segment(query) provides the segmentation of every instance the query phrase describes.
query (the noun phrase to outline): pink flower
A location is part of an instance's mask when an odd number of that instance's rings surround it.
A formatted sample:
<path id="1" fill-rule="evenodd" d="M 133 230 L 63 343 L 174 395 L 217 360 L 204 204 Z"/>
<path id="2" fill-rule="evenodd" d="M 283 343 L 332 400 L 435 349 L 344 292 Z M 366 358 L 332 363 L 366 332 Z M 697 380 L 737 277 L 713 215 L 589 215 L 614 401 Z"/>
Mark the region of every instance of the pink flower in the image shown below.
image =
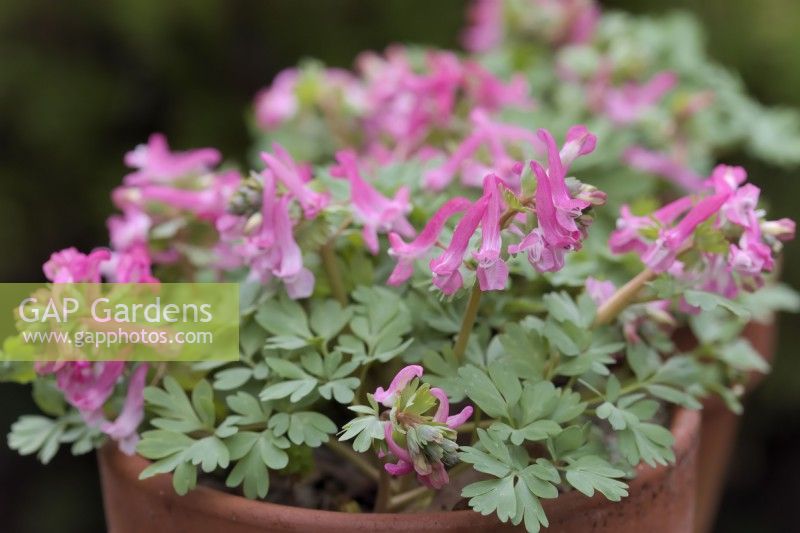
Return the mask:
<path id="1" fill-rule="evenodd" d="M 462 36 L 462 42 L 465 48 L 472 52 L 486 52 L 502 44 L 504 29 L 504 4 L 502 0 L 473 0 L 467 11 L 468 25 Z"/>
<path id="2" fill-rule="evenodd" d="M 127 185 L 140 185 L 156 183 L 167 183 L 186 175 L 206 172 L 219 163 L 221 157 L 218 151 L 212 148 L 206 148 L 183 152 L 170 152 L 165 136 L 158 133 L 151 135 L 147 145 L 139 145 L 133 151 L 126 153 L 124 161 L 129 166 L 138 170 L 125 176 L 124 180 Z"/>
<path id="3" fill-rule="evenodd" d="M 125 363 L 118 361 L 94 362 L 82 361 L 74 362 L 39 363 L 36 371 L 40 374 L 56 373 L 56 385 L 62 391 L 67 402 L 79 410 L 87 421 L 94 420 L 103 414 L 99 411 L 112 393 L 117 382 L 124 370 Z"/>
<path id="4" fill-rule="evenodd" d="M 148 366 L 147 364 L 142 364 L 137 367 L 129 381 L 125 402 L 121 411 L 113 422 L 103 420 L 100 424 L 101 431 L 119 443 L 120 450 L 129 455 L 133 455 L 139 439 L 137 430 L 144 417 L 144 411 L 143 406 L 144 402 L 143 393 Z"/>
<path id="5" fill-rule="evenodd" d="M 463 183 L 470 185 L 483 184 L 483 178 L 490 169 L 499 175 L 506 185 L 513 190 L 519 191 L 518 163 L 506 150 L 505 143 L 523 143 L 532 147 L 541 147 L 541 141 L 534 133 L 522 127 L 492 121 L 484 110 L 476 109 L 471 113 L 470 118 L 473 125 L 473 131 L 458 147 L 442 165 L 426 172 L 424 176 L 424 183 L 427 188 L 434 190 L 441 190 L 449 184 L 457 173 L 461 172 Z M 488 150 L 491 160 L 485 164 L 480 164 L 473 158 L 479 149 L 485 146 Z M 477 168 L 478 172 L 473 171 Z"/>
<path id="6" fill-rule="evenodd" d="M 793 220 L 787 218 L 783 218 L 775 221 L 766 221 L 761 224 L 762 230 L 764 234 L 775 238 L 781 241 L 788 241 L 794 239 L 796 226 Z"/>
<path id="7" fill-rule="evenodd" d="M 691 197 L 687 196 L 670 203 L 654 212 L 652 217 L 642 216 L 633 216 L 628 205 L 622 205 L 620 217 L 617 221 L 616 230 L 612 232 L 609 238 L 609 246 L 612 252 L 619 254 L 629 252 L 644 253 L 650 244 L 642 237 L 642 230 L 656 227 L 654 221 L 665 225 L 670 224 L 688 210 L 692 205 L 693 201 Z"/>
<path id="8" fill-rule="evenodd" d="M 703 189 L 703 181 L 700 175 L 667 154 L 651 151 L 639 146 L 634 146 L 624 151 L 623 158 L 625 163 L 636 170 L 657 175 L 662 177 L 685 190 L 695 192 Z"/>
<path id="9" fill-rule="evenodd" d="M 677 84 L 677 76 L 671 72 L 662 72 L 653 76 L 648 82 L 638 85 L 632 82 L 627 83 L 622 87 L 608 90 L 605 96 L 604 105 L 604 110 L 607 116 L 614 122 L 618 124 L 627 124 L 638 120 L 646 110 L 657 103 L 668 92 Z"/>
<path id="10" fill-rule="evenodd" d="M 473 407 L 465 406 L 460 413 L 451 416 L 449 401 L 444 391 L 438 388 L 423 389 L 415 387 L 405 405 L 398 402 L 400 396 L 413 380 L 422 376 L 423 368 L 417 365 L 411 365 L 400 370 L 393 380 L 387 392 L 379 387 L 374 394 L 375 399 L 383 405 L 392 409 L 384 425 L 384 437 L 389 453 L 397 460 L 384 465 L 385 470 L 392 475 L 399 476 L 415 472 L 419 481 L 430 488 L 439 489 L 449 482 L 446 466 L 454 464 L 457 460 L 456 428 L 466 422 L 473 413 Z M 408 417 L 405 410 L 415 402 L 414 397 L 421 394 L 429 394 L 427 401 L 434 400 L 438 403 L 435 413 L 431 415 L 417 412 Z M 379 457 L 384 457 L 385 453 L 379 453 Z"/>
<path id="11" fill-rule="evenodd" d="M 478 62 L 470 61 L 464 63 L 463 68 L 464 77 L 463 82 L 468 99 L 477 107 L 488 111 L 497 111 L 505 107 L 516 107 L 522 109 L 529 109 L 533 107 L 534 103 L 530 95 L 530 88 L 523 74 L 513 75 L 507 84 L 492 74 Z"/>
<path id="12" fill-rule="evenodd" d="M 706 186 L 713 188 L 716 193 L 730 193 L 736 191 L 739 186 L 747 180 L 747 174 L 744 168 L 739 166 L 732 166 L 721 164 L 714 168 L 710 177 L 706 182 Z"/>
<path id="13" fill-rule="evenodd" d="M 373 395 L 376 401 L 387 407 L 392 407 L 394 404 L 400 391 L 415 378 L 421 377 L 424 371 L 422 367 L 418 365 L 408 365 L 399 371 L 392 380 L 388 389 L 385 391 L 382 387 L 378 387 Z"/>
<path id="14" fill-rule="evenodd" d="M 717 213 L 731 193 L 720 193 L 703 199 L 689 211 L 683 219 L 673 228 L 662 230 L 658 238 L 644 253 L 642 257 L 643 262 L 656 272 L 664 272 L 671 266 L 682 247 L 697 226 Z"/>
<path id="15" fill-rule="evenodd" d="M 303 266 L 302 252 L 294 239 L 292 231 L 292 224 L 288 210 L 289 197 L 284 197 L 279 201 L 275 212 L 274 225 L 276 250 L 279 255 L 273 271 L 274 275 L 282 280 L 290 297 L 294 299 L 306 298 L 310 296 L 313 291 L 315 280 L 313 273 Z"/>
<path id="16" fill-rule="evenodd" d="M 756 210 L 760 194 L 760 188 L 748 183 L 737 189 L 725 203 L 720 210 L 723 219 L 744 228 L 754 230 L 758 230 L 758 217 Z"/>
<path id="17" fill-rule="evenodd" d="M 509 273 L 506 263 L 500 256 L 502 246 L 500 220 L 504 207 L 502 196 L 502 181 L 495 175 L 488 175 L 484 183 L 484 195 L 487 199 L 487 205 L 481 222 L 482 244 L 479 250 L 473 254 L 478 263 L 476 274 L 481 291 L 502 290 L 505 286 Z"/>
<path id="18" fill-rule="evenodd" d="M 151 203 L 167 205 L 181 211 L 194 214 L 199 218 L 212 221 L 225 214 L 231 196 L 236 189 L 241 179 L 237 171 L 222 173 L 218 175 L 206 174 L 201 182 L 196 184 L 197 188 L 188 189 L 164 185 L 125 186 L 114 189 L 112 197 L 116 205 L 124 211 L 133 209 L 147 210 Z"/>
<path id="19" fill-rule="evenodd" d="M 158 279 L 153 276 L 151 270 L 152 260 L 145 246 L 139 245 L 124 251 L 112 252 L 111 256 L 108 261 L 101 266 L 101 271 L 104 277 L 111 282 L 116 283 L 158 283 Z"/>
<path id="20" fill-rule="evenodd" d="M 470 239 L 481 222 L 487 209 L 489 200 L 487 196 L 483 196 L 471 205 L 457 225 L 455 229 L 450 243 L 443 253 L 432 260 L 429 265 L 433 275 L 433 284 L 441 290 L 444 294 L 451 295 L 463 286 L 463 279 L 460 272 L 460 268 L 469 245 Z"/>
<path id="21" fill-rule="evenodd" d="M 456 197 L 449 200 L 439 208 L 416 238 L 410 243 L 405 243 L 400 235 L 394 232 L 389 234 L 390 249 L 389 254 L 397 258 L 397 263 L 388 280 L 388 285 L 400 285 L 410 278 L 413 273 L 413 266 L 415 261 L 425 256 L 435 244 L 447 220 L 457 213 L 464 211 L 472 204 L 468 199 L 461 197 Z"/>
<path id="22" fill-rule="evenodd" d="M 605 303 L 616 291 L 616 287 L 612 281 L 602 281 L 590 276 L 586 280 L 585 284 L 587 293 L 595 304 L 598 307 Z"/>
<path id="23" fill-rule="evenodd" d="M 288 69 L 280 72 L 269 87 L 259 92 L 255 100 L 255 113 L 258 124 L 265 129 L 271 130 L 295 116 L 299 109 L 299 102 L 295 92 L 298 78 L 298 69 Z"/>
<path id="24" fill-rule="evenodd" d="M 335 155 L 339 165 L 331 168 L 331 175 L 349 180 L 352 208 L 357 219 L 363 226 L 362 234 L 367 247 L 374 255 L 379 251 L 378 232 L 386 233 L 394 231 L 408 238 L 414 236 L 414 229 L 404 216 L 412 209 L 409 200 L 409 191 L 407 187 L 401 187 L 391 200 L 382 195 L 371 185 L 364 180 L 359 173 L 356 153 L 349 150 L 341 150 Z"/>
<path id="25" fill-rule="evenodd" d="M 536 177 L 537 183 L 535 195 L 536 212 L 538 224 L 519 244 L 509 246 L 508 251 L 512 254 L 527 252 L 529 262 L 538 272 L 554 272 L 563 268 L 565 252 L 580 249 L 584 231 L 583 226 L 579 221 L 584 209 L 595 203 L 582 196 L 572 197 L 566 183 L 566 174 L 571 164 L 577 157 L 591 153 L 596 145 L 596 138 L 582 124 L 569 128 L 564 146 L 559 150 L 553 137 L 547 130 L 540 129 L 537 134 L 547 151 L 548 167 L 546 171 L 537 161 L 532 161 L 530 165 Z M 593 191 L 590 196 L 600 198 L 597 191 Z"/>
<path id="26" fill-rule="evenodd" d="M 519 244 L 511 245 L 508 248 L 509 253 L 515 255 L 519 253 L 527 253 L 527 257 L 530 264 L 539 272 L 555 272 L 564 267 L 564 257 L 568 249 L 562 246 L 555 246 L 548 243 L 545 239 L 541 228 L 535 228 L 527 235 L 522 240 Z"/>
<path id="27" fill-rule="evenodd" d="M 281 145 L 274 143 L 273 148 L 274 155 L 264 152 L 260 153 L 262 160 L 266 163 L 267 167 L 301 204 L 306 219 L 313 219 L 330 202 L 330 195 L 326 193 L 318 193 L 306 185 L 311 178 L 311 171 L 309 165 L 298 165 Z"/>
<path id="28" fill-rule="evenodd" d="M 72 247 L 52 254 L 48 262 L 44 263 L 43 270 L 47 279 L 55 283 L 71 283 L 80 282 L 99 283 L 101 279 L 101 264 L 111 258 L 111 252 L 106 249 L 95 249 L 87 255 L 80 253 L 76 248 Z"/>
<path id="29" fill-rule="evenodd" d="M 146 244 L 148 240 L 148 236 L 152 223 L 150 216 L 145 212 L 135 207 L 129 207 L 123 210 L 123 214 L 111 216 L 107 221 L 107 226 L 109 231 L 112 247 L 116 250 L 126 250 L 135 246 Z"/>

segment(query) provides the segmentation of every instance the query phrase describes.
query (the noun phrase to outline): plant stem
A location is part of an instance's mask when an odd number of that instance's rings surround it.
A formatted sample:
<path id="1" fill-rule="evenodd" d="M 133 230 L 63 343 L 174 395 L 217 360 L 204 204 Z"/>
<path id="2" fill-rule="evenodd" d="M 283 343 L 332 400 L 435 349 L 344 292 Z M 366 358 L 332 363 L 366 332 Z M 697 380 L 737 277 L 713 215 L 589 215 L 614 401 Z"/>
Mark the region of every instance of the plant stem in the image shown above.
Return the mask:
<path id="1" fill-rule="evenodd" d="M 364 389 L 366 380 L 371 363 L 366 363 L 362 365 L 359 374 L 359 385 L 354 396 L 352 404 L 360 404 L 362 395 L 364 394 Z"/>
<path id="2" fill-rule="evenodd" d="M 320 247 L 320 254 L 330 285 L 332 293 L 339 303 L 344 307 L 348 304 L 348 300 L 346 291 L 338 268 L 337 261 L 334 251 L 334 241 L 330 240 Z"/>
<path id="3" fill-rule="evenodd" d="M 460 362 L 463 358 L 469 338 L 473 329 L 479 306 L 481 295 L 481 291 L 477 280 L 471 292 L 462 321 L 461 327 L 456 340 L 453 350 L 453 354 L 456 360 Z"/>
<path id="4" fill-rule="evenodd" d="M 482 420 L 478 422 L 468 422 L 463 424 L 457 428 L 457 433 L 469 433 L 474 431 L 478 428 L 488 428 L 495 421 L 491 419 L 486 420 Z"/>
<path id="5" fill-rule="evenodd" d="M 371 479 L 377 482 L 381 476 L 381 472 L 377 469 L 363 456 L 354 451 L 347 445 L 343 444 L 337 440 L 331 439 L 326 442 L 326 446 L 341 457 L 349 461 Z"/>
<path id="6" fill-rule="evenodd" d="M 373 511 L 377 513 L 386 512 L 389 510 L 389 504 L 391 497 L 391 480 L 389 474 L 383 469 L 381 469 L 379 478 L 376 498 Z"/>
<path id="7" fill-rule="evenodd" d="M 648 282 L 655 278 L 657 274 L 649 268 L 645 269 L 629 281 L 614 293 L 598 310 L 594 321 L 593 326 L 598 326 L 607 324 L 614 320 L 623 309 L 632 301 L 636 298 L 639 292 L 644 286 Z"/>
<path id="8" fill-rule="evenodd" d="M 420 486 L 397 495 L 391 498 L 388 505 L 388 511 L 396 511 L 403 508 L 417 499 L 423 496 L 425 496 L 431 493 L 431 489 L 424 486 Z"/>

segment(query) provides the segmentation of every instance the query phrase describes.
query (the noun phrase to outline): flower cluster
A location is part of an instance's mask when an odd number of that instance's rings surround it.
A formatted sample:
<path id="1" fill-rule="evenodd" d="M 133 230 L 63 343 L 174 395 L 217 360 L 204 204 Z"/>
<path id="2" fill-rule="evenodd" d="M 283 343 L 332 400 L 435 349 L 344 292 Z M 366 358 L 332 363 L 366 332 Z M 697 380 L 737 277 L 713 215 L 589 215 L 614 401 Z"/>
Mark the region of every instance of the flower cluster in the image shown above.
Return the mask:
<path id="1" fill-rule="evenodd" d="M 390 409 L 387 419 L 384 423 L 384 436 L 389 454 L 397 461 L 385 464 L 385 470 L 395 477 L 414 472 L 421 483 L 431 488 L 440 489 L 449 482 L 448 475 L 445 467 L 454 465 L 457 461 L 456 429 L 467 421 L 473 413 L 473 406 L 466 406 L 458 414 L 449 415 L 449 399 L 442 389 L 419 383 L 424 371 L 420 365 L 409 365 L 400 370 L 393 379 L 388 389 L 378 388 L 373 395 L 375 401 Z"/>
<path id="2" fill-rule="evenodd" d="M 772 271 L 775 262 L 774 255 L 781 251 L 783 241 L 794 239 L 795 223 L 787 219 L 772 221 L 766 220 L 764 211 L 757 208 L 760 189 L 746 182 L 746 173 L 743 168 L 719 165 L 704 183 L 704 190 L 697 195 L 683 197 L 661 208 L 650 216 L 636 216 L 624 205 L 616 230 L 610 235 L 609 246 L 615 253 L 636 252 L 640 254 L 644 263 L 656 272 L 667 272 L 690 285 L 731 298 L 735 297 L 741 287 L 751 291 L 763 285 L 763 273 Z"/>
<path id="3" fill-rule="evenodd" d="M 182 152 L 171 152 L 163 135 L 153 134 L 146 145 L 142 145 L 125 155 L 125 163 L 136 170 L 124 177 L 123 184 L 112 192 L 113 202 L 123 213 L 109 218 L 108 225 L 112 247 L 119 252 L 131 252 L 159 264 L 174 264 L 184 260 L 194 263 L 213 263 L 215 257 L 203 257 L 192 252 L 202 248 L 201 242 L 217 220 L 225 213 L 229 198 L 241 180 L 237 171 L 214 172 L 213 168 L 221 161 L 218 150 L 208 148 Z"/>
<path id="4" fill-rule="evenodd" d="M 240 361 L 160 365 L 143 393 L 148 365 L 75 360 L 21 368 L 12 379 L 34 375 L 62 392 L 68 411 L 58 423 L 82 422 L 94 437 L 102 434 L 154 461 L 142 476 L 172 472 L 175 489 L 183 494 L 196 484 L 199 468 L 252 498 L 266 498 L 271 476 L 305 471 L 321 456 L 311 450 L 326 443 L 369 479 L 380 479 L 379 498 L 345 502 L 347 507 L 373 505 L 376 511 L 426 508 L 429 490 L 382 497 L 404 485 L 387 479 L 413 473 L 424 486 L 439 490 L 457 473 L 447 468 L 462 460 L 486 477 L 459 491 L 475 510 L 537 531 L 548 522 L 539 501 L 574 489 L 590 496 L 597 490 L 615 501 L 628 494 L 623 477 L 641 463 L 664 464 L 673 459 L 670 433 L 662 423 L 670 404 L 696 408 L 705 394 L 718 393 L 734 408 L 743 376 L 767 366 L 749 346 L 725 312 L 747 314 L 745 293 L 765 285 L 784 243 L 795 236 L 794 221 L 768 219 L 743 168 L 721 165 L 706 173 L 719 148 L 739 141 L 774 154 L 786 130 L 762 125 L 769 142 L 758 143 L 740 131 L 725 140 L 720 132 L 736 129 L 720 117 L 757 106 L 734 89 L 709 93 L 703 69 L 719 72 L 715 65 L 684 65 L 694 54 L 665 53 L 682 44 L 659 25 L 640 24 L 624 16 L 602 16 L 592 0 L 475 0 L 464 42 L 474 55 L 397 46 L 360 56 L 353 71 L 308 64 L 284 71 L 255 98 L 258 161 L 250 172 L 224 167 L 216 149 L 172 151 L 159 133 L 124 157 L 131 171 L 111 196 L 120 213 L 109 218 L 110 247 L 82 253 L 72 247 L 53 254 L 43 267 L 51 283 L 218 281 L 242 283 Z M 732 323 L 698 338 L 698 348 L 675 354 L 675 328 L 720 319 Z M 12 430 L 13 446 L 26 454 L 48 439 L 23 422 Z M 384 462 L 383 473 L 353 453 L 375 452 Z M 0 355 L 19 349 L 12 338 Z M 376 385 L 396 372 L 387 390 Z M 637 253 L 645 266 L 622 256 Z M 788 305 L 774 297 L 770 310 Z"/>
<path id="5" fill-rule="evenodd" d="M 516 76 L 508 83 L 501 81 L 477 62 L 462 59 L 452 52 L 436 51 L 418 54 L 401 47 L 390 47 L 384 55 L 365 53 L 356 60 L 357 70 L 355 74 L 337 69 L 321 69 L 315 65 L 302 72 L 292 69 L 280 73 L 271 86 L 256 97 L 256 115 L 262 128 L 272 130 L 308 114 L 320 115 L 333 122 L 331 130 L 351 143 L 360 143 L 364 151 L 378 155 L 388 148 L 394 157 L 407 157 L 425 146 L 430 136 L 435 132 L 451 130 L 457 123 L 456 119 L 460 109 L 478 108 L 493 112 L 507 106 L 532 107 L 527 84 L 522 76 Z"/>
<path id="6" fill-rule="evenodd" d="M 118 361 L 93 362 L 88 361 L 59 361 L 36 364 L 36 372 L 41 375 L 55 374 L 56 386 L 63 392 L 65 400 L 78 410 L 87 425 L 97 428 L 114 440 L 119 442 L 120 449 L 131 455 L 139 439 L 137 430 L 144 416 L 142 395 L 148 364 L 141 364 L 130 371 L 124 404 L 114 421 L 106 420 L 104 407 L 117 386 L 122 382 L 127 367 L 126 363 Z M 149 258 L 139 246 L 125 251 L 112 251 L 100 248 L 85 255 L 72 247 L 53 254 L 43 267 L 46 278 L 57 284 L 82 282 L 99 283 L 103 278 L 116 283 L 151 283 L 159 281 L 151 275 Z"/>

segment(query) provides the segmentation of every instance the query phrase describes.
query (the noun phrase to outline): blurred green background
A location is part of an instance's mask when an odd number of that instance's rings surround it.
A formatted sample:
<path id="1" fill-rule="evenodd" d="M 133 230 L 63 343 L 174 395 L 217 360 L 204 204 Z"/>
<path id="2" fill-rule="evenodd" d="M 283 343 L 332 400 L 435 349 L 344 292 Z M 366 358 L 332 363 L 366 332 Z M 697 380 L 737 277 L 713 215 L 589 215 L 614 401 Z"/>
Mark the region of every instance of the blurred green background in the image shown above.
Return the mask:
<path id="1" fill-rule="evenodd" d="M 391 42 L 411 42 L 456 48 L 463 19 L 465 0 L 314 0 L 106 0 L 6 0 L 0 3 L 0 251 L 0 281 L 40 281 L 42 264 L 52 251 L 74 245 L 84 250 L 107 242 L 104 219 L 113 211 L 107 195 L 123 176 L 122 154 L 155 131 L 164 131 L 174 147 L 216 146 L 229 158 L 243 161 L 250 141 L 244 119 L 253 95 L 278 71 L 305 57 L 318 57 L 330 65 L 349 66 L 360 49 L 380 50 Z M 718 524 L 718 532 L 797 531 L 791 509 L 800 499 L 800 363 L 792 348 L 800 338 L 797 317 L 783 317 L 778 361 L 772 375 L 750 401 Z M 795 0 L 763 0 L 748 2 L 724 0 L 611 0 L 603 6 L 648 13 L 680 8 L 696 13 L 708 30 L 708 46 L 716 60 L 739 72 L 751 92 L 764 103 L 800 107 L 800 3 Z M 100 495 L 93 457 L 73 458 L 63 452 L 46 468 L 33 459 L 17 457 L 5 444 L 0 445 L 0 530 L 17 532 L 62 531 L 104 531 Z M 732 162 L 747 165 L 752 180 L 762 187 L 775 215 L 800 218 L 798 169 L 773 169 L 738 156 Z M 20 413 L 35 411 L 25 387 L 0 386 L 0 427 L 5 432 Z M 800 288 L 800 244 L 789 246 L 783 279 Z"/>

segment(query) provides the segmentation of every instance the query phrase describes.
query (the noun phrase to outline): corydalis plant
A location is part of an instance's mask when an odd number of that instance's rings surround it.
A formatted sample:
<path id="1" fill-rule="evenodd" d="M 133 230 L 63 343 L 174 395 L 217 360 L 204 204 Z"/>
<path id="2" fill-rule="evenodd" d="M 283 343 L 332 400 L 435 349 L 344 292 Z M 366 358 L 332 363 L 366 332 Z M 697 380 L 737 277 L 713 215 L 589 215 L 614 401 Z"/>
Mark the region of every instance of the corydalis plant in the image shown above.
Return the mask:
<path id="1" fill-rule="evenodd" d="M 305 505 L 348 511 L 413 511 L 460 505 L 536 531 L 548 523 L 541 502 L 572 490 L 617 501 L 628 494 L 627 480 L 639 464 L 668 464 L 673 458 L 669 420 L 673 407 L 699 408 L 703 398 L 716 393 L 736 412 L 746 375 L 769 367 L 741 333 L 748 320 L 798 306 L 794 293 L 768 279 L 783 245 L 795 235 L 789 219 L 770 220 L 758 204 L 760 192 L 739 167 L 706 167 L 720 148 L 743 142 L 770 160 L 795 157 L 792 132 L 761 123 L 772 143 L 758 142 L 739 125 L 769 114 L 724 80 L 708 81 L 720 71 L 697 50 L 672 54 L 687 41 L 670 33 L 672 25 L 601 12 L 589 1 L 476 1 L 466 42 L 476 55 L 399 47 L 360 56 L 353 72 L 312 63 L 282 72 L 255 100 L 258 156 L 249 172 L 240 172 L 212 149 L 173 151 L 159 134 L 124 157 L 132 170 L 112 196 L 121 213 L 109 218 L 110 246 L 83 253 L 71 248 L 54 253 L 43 270 L 52 283 L 99 282 L 238 281 L 241 285 L 240 361 L 229 363 L 135 365 L 86 361 L 47 365 L 1 363 L 0 378 L 34 384 L 34 398 L 47 416 L 24 417 L 11 429 L 10 446 L 48 461 L 63 442 L 82 454 L 110 439 L 152 461 L 141 477 L 170 472 L 175 489 L 183 495 L 209 476 L 248 497 L 279 499 L 286 480 L 311 490 L 310 473 L 345 471 L 344 479 L 325 478 L 332 493 Z M 697 336 L 696 348 L 677 347 L 672 334 L 685 325 Z M 1 350 L 12 357 L 31 348 L 13 336 Z M 371 483 L 369 494 L 347 491 Z M 345 467 L 324 468 L 333 459 Z"/>

